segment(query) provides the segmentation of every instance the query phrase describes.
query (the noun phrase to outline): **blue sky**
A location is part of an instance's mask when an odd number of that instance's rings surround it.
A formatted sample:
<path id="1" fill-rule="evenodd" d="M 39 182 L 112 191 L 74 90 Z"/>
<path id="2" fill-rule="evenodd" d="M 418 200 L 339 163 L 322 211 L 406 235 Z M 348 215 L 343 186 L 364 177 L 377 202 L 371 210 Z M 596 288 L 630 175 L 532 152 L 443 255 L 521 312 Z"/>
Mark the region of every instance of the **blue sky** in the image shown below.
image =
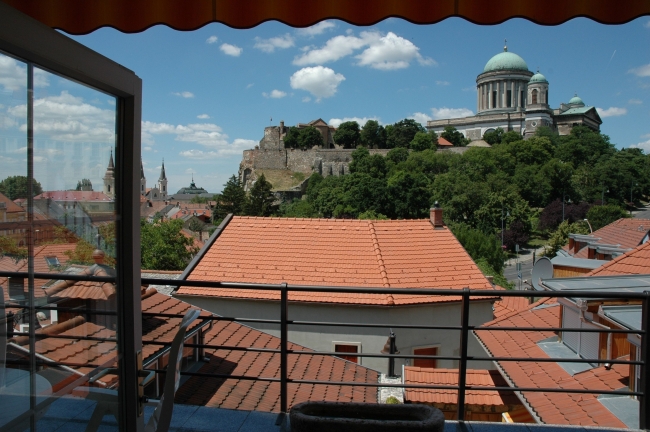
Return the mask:
<path id="1" fill-rule="evenodd" d="M 548 78 L 551 107 L 557 107 L 577 93 L 587 104 L 598 107 L 604 122 L 601 128 L 619 148 L 637 145 L 650 150 L 650 35 L 650 19 L 645 17 L 621 26 L 605 26 L 586 19 L 575 19 L 556 27 L 542 27 L 518 18 L 493 27 L 478 26 L 459 19 L 449 19 L 435 25 L 417 26 L 399 19 L 389 19 L 370 27 L 355 27 L 339 21 L 326 21 L 308 29 L 294 29 L 273 21 L 248 30 L 237 30 L 214 23 L 192 32 L 179 32 L 160 25 L 138 34 L 124 34 L 108 27 L 74 39 L 133 70 L 143 81 L 143 159 L 149 187 L 157 178 L 164 157 L 171 192 L 189 184 L 193 173 L 196 184 L 217 193 L 230 175 L 236 174 L 243 149 L 252 148 L 262 138 L 264 127 L 284 120 L 287 126 L 320 118 L 335 125 L 347 119 L 377 119 L 386 125 L 410 116 L 425 123 L 426 119 L 470 115 L 476 111 L 475 79 L 492 56 L 502 51 L 506 37 L 509 51 L 520 54 L 532 72 L 538 69 Z M 101 117 L 112 109 L 108 98 L 50 78 L 43 100 L 66 98 L 89 111 L 97 110 Z M 87 172 L 94 185 L 101 180 L 108 154 L 86 164 L 93 169 Z M 0 87 L 8 95 L 7 75 L 0 62 Z M 53 179 L 44 185 L 48 190 L 69 183 Z M 0 111 L 12 109 L 0 91 Z M 42 127 L 43 138 L 54 129 Z M 11 127 L 1 130 L 9 137 Z M 12 115 L 6 114 L 6 127 Z"/>

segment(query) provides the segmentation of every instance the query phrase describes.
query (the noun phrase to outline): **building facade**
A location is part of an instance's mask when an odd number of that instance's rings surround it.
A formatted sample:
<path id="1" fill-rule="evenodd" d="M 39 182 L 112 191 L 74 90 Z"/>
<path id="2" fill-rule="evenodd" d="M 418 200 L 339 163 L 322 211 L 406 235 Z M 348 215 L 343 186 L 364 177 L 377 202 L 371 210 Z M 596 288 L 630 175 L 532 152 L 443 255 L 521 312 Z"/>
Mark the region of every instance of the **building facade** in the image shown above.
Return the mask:
<path id="1" fill-rule="evenodd" d="M 602 121 L 594 106 L 588 106 L 576 95 L 566 103 L 561 103 L 559 108 L 551 108 L 549 101 L 549 82 L 539 71 L 535 73 L 531 72 L 523 58 L 504 47 L 504 51 L 492 57 L 476 79 L 477 91 L 477 115 L 461 118 L 433 120 L 427 122 L 427 129 L 440 134 L 448 126 L 453 126 L 467 138 L 473 141 L 481 140 L 485 133 L 501 128 L 505 131 L 516 131 L 527 137 L 533 136 L 539 127 L 547 127 L 561 135 L 568 135 L 573 127 L 583 125 L 599 132 Z"/>

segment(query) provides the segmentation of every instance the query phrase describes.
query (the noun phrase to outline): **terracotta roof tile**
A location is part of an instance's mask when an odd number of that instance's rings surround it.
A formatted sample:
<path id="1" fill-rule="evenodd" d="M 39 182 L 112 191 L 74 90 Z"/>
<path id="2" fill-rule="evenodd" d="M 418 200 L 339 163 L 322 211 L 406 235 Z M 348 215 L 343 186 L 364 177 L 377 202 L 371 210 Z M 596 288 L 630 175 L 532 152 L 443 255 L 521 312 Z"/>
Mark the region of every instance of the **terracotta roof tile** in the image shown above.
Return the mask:
<path id="1" fill-rule="evenodd" d="M 601 276 L 620 275 L 643 274 L 650 274 L 650 241 L 649 241 L 616 258 L 604 265 L 587 274 L 587 276 Z"/>
<path id="2" fill-rule="evenodd" d="M 498 363 L 516 387 L 533 387 L 568 388 L 599 390 L 620 389 L 629 374 L 628 365 L 615 365 L 608 371 L 602 366 L 579 373 L 572 376 L 556 363 L 522 362 L 507 361 Z M 623 428 L 627 427 L 621 421 L 598 402 L 597 395 L 583 394 L 541 393 L 523 392 L 523 396 L 543 423 L 601 426 Z M 551 331 L 503 331 L 475 330 L 476 335 L 488 350 L 489 354 L 495 357 L 515 357 L 546 358 L 550 357 L 536 344 L 540 341 L 556 335 Z M 545 328 L 559 326 L 560 320 L 560 305 L 553 299 L 543 299 L 523 311 L 505 316 L 482 325 L 488 327 L 530 327 Z"/>
<path id="3" fill-rule="evenodd" d="M 494 319 L 500 318 L 526 309 L 531 305 L 528 299 L 524 297 L 508 297 L 506 296 L 497 301 L 494 302 Z"/>
<path id="4" fill-rule="evenodd" d="M 46 191 L 34 197 L 35 200 L 44 199 L 51 199 L 55 201 L 67 201 L 90 202 L 112 202 L 114 198 L 111 198 L 102 192 L 96 191 Z"/>
<path id="5" fill-rule="evenodd" d="M 458 369 L 423 368 L 408 365 L 404 370 L 404 384 L 458 385 Z M 498 411 L 508 411 L 508 407 L 522 404 L 512 392 L 488 390 L 467 390 L 465 403 L 469 405 L 481 405 L 490 406 Z M 447 390 L 439 389 L 433 390 L 405 388 L 405 401 L 412 403 L 456 404 L 458 395 L 457 390 Z M 469 370 L 466 375 L 466 385 L 491 387 L 498 386 L 507 386 L 506 382 L 497 371 L 481 370 Z"/>
<path id="6" fill-rule="evenodd" d="M 633 248 L 637 247 L 645 236 L 650 230 L 650 219 L 622 218 L 598 230 L 594 231 L 591 235 L 601 239 L 595 244 L 620 244 L 623 249 Z M 588 248 L 583 246 L 574 256 L 577 258 L 588 258 Z M 562 249 L 569 251 L 568 245 Z"/>
<path id="7" fill-rule="evenodd" d="M 5 204 L 6 212 L 9 213 L 25 213 L 25 209 L 10 199 L 5 195 L 1 193 L 0 194 L 0 203 L 4 203 Z"/>
<path id="8" fill-rule="evenodd" d="M 190 274 L 187 280 L 208 280 L 228 282 L 317 285 L 367 287 L 418 288 L 456 288 L 493 289 L 490 284 L 448 228 L 434 229 L 429 220 L 370 221 L 357 220 L 280 218 L 234 217 Z M 389 305 L 424 303 L 459 300 L 452 297 L 401 295 L 292 292 L 289 301 L 297 301 Z M 261 290 L 181 287 L 176 294 L 261 299 L 279 299 L 279 292 Z"/>

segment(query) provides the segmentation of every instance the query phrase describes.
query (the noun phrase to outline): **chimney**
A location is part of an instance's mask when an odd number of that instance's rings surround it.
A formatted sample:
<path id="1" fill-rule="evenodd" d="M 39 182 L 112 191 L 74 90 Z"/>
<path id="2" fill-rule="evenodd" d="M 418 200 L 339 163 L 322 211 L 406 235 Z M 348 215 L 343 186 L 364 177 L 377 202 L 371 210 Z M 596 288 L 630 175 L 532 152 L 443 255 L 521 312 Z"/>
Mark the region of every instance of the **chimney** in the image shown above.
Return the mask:
<path id="1" fill-rule="evenodd" d="M 436 201 L 433 208 L 430 209 L 430 220 L 434 227 L 435 228 L 440 228 L 444 227 L 443 216 L 443 211 L 441 207 L 440 209 L 438 202 Z"/>

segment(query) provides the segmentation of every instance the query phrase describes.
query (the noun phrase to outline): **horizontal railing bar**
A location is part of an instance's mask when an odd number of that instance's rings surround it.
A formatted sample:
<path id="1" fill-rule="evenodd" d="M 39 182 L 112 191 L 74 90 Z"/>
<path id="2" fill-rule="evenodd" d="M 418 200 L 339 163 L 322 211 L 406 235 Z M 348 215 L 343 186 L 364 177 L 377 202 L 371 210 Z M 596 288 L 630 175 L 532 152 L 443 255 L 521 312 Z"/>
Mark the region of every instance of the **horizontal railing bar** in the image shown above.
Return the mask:
<path id="1" fill-rule="evenodd" d="M 397 324 L 369 324 L 357 323 L 335 322 L 299 321 L 301 320 L 288 320 L 287 323 L 294 325 L 332 326 L 347 327 L 387 328 L 395 328 L 418 329 L 456 330 L 458 331 L 462 330 L 462 326 L 435 326 L 419 325 Z"/>
<path id="2" fill-rule="evenodd" d="M 638 334 L 643 335 L 645 331 L 641 330 L 611 329 L 597 329 L 553 327 L 493 327 L 469 326 L 470 330 L 477 331 L 546 331 L 561 332 L 600 333 L 611 333 L 634 334 Z"/>
<path id="3" fill-rule="evenodd" d="M 118 278 L 107 276 L 95 276 L 79 274 L 55 273 L 33 273 L 33 278 L 36 280 L 69 280 L 80 281 L 103 282 L 110 282 L 115 283 Z M 0 271 L 0 277 L 13 277 L 26 279 L 30 276 L 30 272 L 12 272 Z"/>
<path id="4" fill-rule="evenodd" d="M 78 340 L 98 341 L 103 342 L 113 342 L 117 343 L 117 338 L 105 338 L 89 336 L 77 336 L 71 335 L 51 334 L 35 333 L 32 335 L 37 339 L 41 339 L 50 338 L 55 339 Z M 16 336 L 26 336 L 28 337 L 32 336 L 30 333 L 20 332 L 14 332 L 13 335 Z M 7 342 L 13 342 L 10 338 Z M 169 345 L 169 342 L 166 344 Z"/>
<path id="5" fill-rule="evenodd" d="M 18 303 L 5 303 L 5 308 L 17 308 L 27 310 L 55 310 L 59 312 L 75 312 L 81 314 L 101 315 L 110 316 L 117 316 L 117 312 L 113 311 L 106 311 L 91 309 L 71 307 L 47 306 L 34 306 L 32 307 Z M 182 318 L 182 314 L 180 317 Z"/>

